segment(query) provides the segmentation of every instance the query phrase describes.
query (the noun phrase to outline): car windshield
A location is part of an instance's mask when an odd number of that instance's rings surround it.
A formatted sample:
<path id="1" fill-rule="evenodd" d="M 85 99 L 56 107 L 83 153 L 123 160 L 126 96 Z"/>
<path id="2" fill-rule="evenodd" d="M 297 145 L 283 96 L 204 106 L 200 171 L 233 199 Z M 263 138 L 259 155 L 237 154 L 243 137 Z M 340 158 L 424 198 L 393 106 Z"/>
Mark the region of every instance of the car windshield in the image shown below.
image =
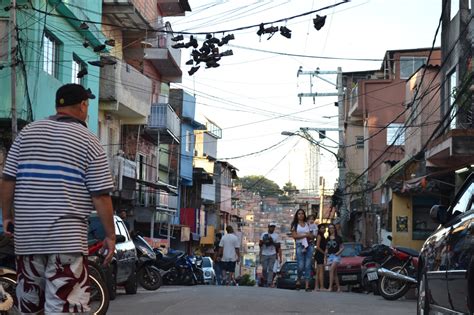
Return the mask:
<path id="1" fill-rule="evenodd" d="M 203 268 L 210 268 L 211 266 L 211 262 L 209 258 L 205 257 L 203 257 Z"/>
<path id="2" fill-rule="evenodd" d="M 281 270 L 284 271 L 290 271 L 297 270 L 297 264 L 295 263 L 286 263 L 282 266 Z"/>
<path id="3" fill-rule="evenodd" d="M 362 250 L 362 244 L 350 244 L 344 243 L 344 249 L 341 255 L 343 257 L 351 257 L 358 256 Z"/>

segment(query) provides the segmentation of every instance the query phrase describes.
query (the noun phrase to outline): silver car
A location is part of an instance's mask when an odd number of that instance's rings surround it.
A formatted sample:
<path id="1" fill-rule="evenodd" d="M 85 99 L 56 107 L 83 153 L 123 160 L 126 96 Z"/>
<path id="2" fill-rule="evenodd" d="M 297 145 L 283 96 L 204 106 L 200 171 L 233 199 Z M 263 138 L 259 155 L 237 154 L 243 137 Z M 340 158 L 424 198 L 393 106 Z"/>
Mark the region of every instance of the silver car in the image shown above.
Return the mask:
<path id="1" fill-rule="evenodd" d="M 203 262 L 202 266 L 204 277 L 204 283 L 207 284 L 216 284 L 216 277 L 214 269 L 214 264 L 213 260 L 209 257 L 203 257 Z"/>

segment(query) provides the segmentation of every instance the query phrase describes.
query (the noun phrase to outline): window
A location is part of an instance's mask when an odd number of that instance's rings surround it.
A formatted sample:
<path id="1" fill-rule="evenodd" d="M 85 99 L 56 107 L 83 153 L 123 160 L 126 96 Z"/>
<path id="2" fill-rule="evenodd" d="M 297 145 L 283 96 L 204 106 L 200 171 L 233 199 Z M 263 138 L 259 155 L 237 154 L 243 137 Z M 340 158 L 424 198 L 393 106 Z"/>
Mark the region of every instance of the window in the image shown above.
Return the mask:
<path id="1" fill-rule="evenodd" d="M 356 136 L 356 148 L 359 149 L 363 149 L 364 147 L 364 137 L 362 136 Z"/>
<path id="2" fill-rule="evenodd" d="M 185 148 L 186 152 L 190 152 L 191 150 L 191 132 L 188 130 L 186 130 L 185 141 Z"/>
<path id="3" fill-rule="evenodd" d="M 413 223 L 412 225 L 413 229 L 412 240 L 423 240 L 427 239 L 438 226 L 430 217 L 430 211 L 432 206 L 439 203 L 439 200 L 425 196 L 426 197 L 413 197 Z"/>
<path id="4" fill-rule="evenodd" d="M 427 59 L 426 57 L 400 57 L 400 79 L 407 79 L 418 69 L 423 65 L 426 63 Z"/>
<path id="5" fill-rule="evenodd" d="M 387 145 L 391 145 L 392 143 L 397 146 L 404 145 L 405 143 L 405 138 L 403 124 L 399 123 L 391 123 L 387 128 Z"/>
<path id="6" fill-rule="evenodd" d="M 43 70 L 54 77 L 58 77 L 58 71 L 59 49 L 60 44 L 58 40 L 52 36 L 49 32 L 45 31 L 43 37 Z"/>
<path id="7" fill-rule="evenodd" d="M 456 15 L 459 11 L 459 0 L 451 0 L 450 3 L 451 4 L 450 11 L 450 19 L 452 20 Z M 470 4 L 470 1 L 469 2 Z"/>
<path id="8" fill-rule="evenodd" d="M 84 62 L 75 54 L 73 54 L 72 69 L 72 76 L 71 83 L 74 83 L 84 85 L 84 77 L 80 78 L 77 77 L 77 74 L 82 70 L 86 69 L 86 66 Z"/>
<path id="9" fill-rule="evenodd" d="M 455 129 L 457 120 L 456 118 L 457 110 L 457 105 L 455 104 L 456 98 L 457 76 L 457 74 L 455 70 L 448 75 L 448 81 L 449 105 L 448 110 L 450 110 L 450 118 L 451 116 L 450 125 L 450 129 Z"/>
<path id="10" fill-rule="evenodd" d="M 472 208 L 472 197 L 474 193 L 474 182 L 472 182 L 460 197 L 457 201 L 455 205 L 453 207 L 452 212 L 454 215 L 457 211 L 458 215 L 459 213 L 463 213 L 467 210 L 471 210 Z"/>
<path id="11" fill-rule="evenodd" d="M 0 20 L 0 64 L 5 63 L 7 63 L 9 60 L 9 24 L 7 20 Z"/>

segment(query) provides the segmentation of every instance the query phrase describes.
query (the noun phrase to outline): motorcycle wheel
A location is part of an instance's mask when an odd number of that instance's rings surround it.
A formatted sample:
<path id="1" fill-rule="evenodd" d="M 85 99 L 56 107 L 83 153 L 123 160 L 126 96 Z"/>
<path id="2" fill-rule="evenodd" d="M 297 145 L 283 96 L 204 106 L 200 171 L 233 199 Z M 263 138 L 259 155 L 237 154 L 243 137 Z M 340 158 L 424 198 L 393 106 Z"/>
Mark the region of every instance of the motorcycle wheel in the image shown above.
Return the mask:
<path id="1" fill-rule="evenodd" d="M 90 289 L 91 287 L 90 296 L 90 303 L 89 303 L 91 310 L 90 309 L 91 314 L 97 315 L 101 315 L 106 314 L 109 306 L 109 297 L 108 292 L 106 288 L 105 282 L 101 278 L 91 274 L 89 276 Z"/>
<path id="2" fill-rule="evenodd" d="M 430 310 L 428 294 L 427 281 L 426 276 L 427 275 L 423 274 L 418 284 L 417 308 L 417 315 L 426 315 L 430 314 Z"/>
<path id="3" fill-rule="evenodd" d="M 162 278 L 163 278 L 163 282 L 168 285 L 179 284 L 177 271 L 175 270 L 170 270 L 169 272 L 165 274 Z"/>
<path id="4" fill-rule="evenodd" d="M 139 270 L 137 275 L 138 279 L 138 281 L 140 284 L 144 289 L 153 291 L 156 290 L 161 287 L 162 283 L 162 278 L 160 273 L 158 269 L 152 266 L 145 266 Z"/>
<path id="5" fill-rule="evenodd" d="M 406 282 L 399 280 L 389 278 L 383 275 L 378 282 L 378 289 L 382 297 L 388 300 L 396 300 L 403 296 L 407 293 L 410 288 L 410 284 Z M 408 275 L 406 269 L 401 270 L 402 266 L 396 266 L 389 269 L 394 272 L 399 272 L 399 270 L 401 274 Z"/>
<path id="6" fill-rule="evenodd" d="M 15 275 L 11 275 L 7 274 L 9 275 L 4 275 L 0 276 L 0 284 L 4 289 L 6 293 L 10 295 L 13 299 L 14 303 L 13 307 L 8 310 L 9 311 L 4 311 L 5 314 L 20 314 L 20 313 L 17 307 L 16 290 L 16 277 Z"/>

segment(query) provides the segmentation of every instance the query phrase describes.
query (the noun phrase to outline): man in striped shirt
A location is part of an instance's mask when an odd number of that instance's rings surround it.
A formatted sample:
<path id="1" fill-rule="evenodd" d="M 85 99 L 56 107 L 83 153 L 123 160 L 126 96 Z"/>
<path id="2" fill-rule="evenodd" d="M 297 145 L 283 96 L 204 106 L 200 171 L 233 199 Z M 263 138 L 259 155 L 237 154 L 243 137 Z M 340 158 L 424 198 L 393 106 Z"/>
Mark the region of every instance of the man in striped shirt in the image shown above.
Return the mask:
<path id="1" fill-rule="evenodd" d="M 103 250 L 107 250 L 105 263 L 109 263 L 115 251 L 115 232 L 113 220 L 113 210 L 110 193 L 114 188 L 106 156 L 97 137 L 87 129 L 88 100 L 96 97 L 90 91 L 77 84 L 66 84 L 58 89 L 56 96 L 56 115 L 27 125 L 16 138 L 9 152 L 3 173 L 3 186 L 1 190 L 3 205 L 3 224 L 5 228 L 14 224 L 14 237 L 18 279 L 17 292 L 19 310 L 24 313 L 80 313 L 89 311 L 89 289 L 87 265 L 88 243 L 88 218 L 92 210 L 96 210 L 102 221 L 106 234 Z"/>

